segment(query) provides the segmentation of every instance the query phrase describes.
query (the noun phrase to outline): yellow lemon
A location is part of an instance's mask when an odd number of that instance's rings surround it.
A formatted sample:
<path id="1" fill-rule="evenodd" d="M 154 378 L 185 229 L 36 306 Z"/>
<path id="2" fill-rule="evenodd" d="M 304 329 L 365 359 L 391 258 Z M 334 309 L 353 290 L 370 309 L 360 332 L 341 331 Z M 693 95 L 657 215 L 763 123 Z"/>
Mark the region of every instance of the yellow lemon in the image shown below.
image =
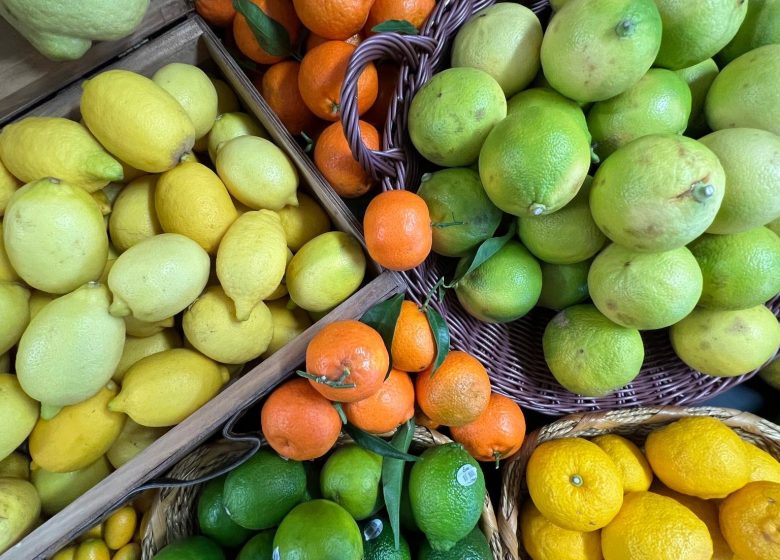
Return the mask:
<path id="1" fill-rule="evenodd" d="M 109 450 L 107 451 L 106 456 L 113 467 L 118 468 L 129 461 L 164 434 L 168 428 L 153 428 L 142 426 L 128 418 L 121 432 Z"/>
<path id="2" fill-rule="evenodd" d="M 12 372 L 11 367 L 11 362 L 10 351 L 0 355 L 0 372 Z"/>
<path id="3" fill-rule="evenodd" d="M 76 540 L 80 543 L 90 539 L 102 539 L 103 531 L 103 523 L 98 523 L 100 524 L 95 525 L 85 532 L 80 535 Z"/>
<path id="4" fill-rule="evenodd" d="M 238 100 L 235 94 L 229 85 L 224 81 L 218 78 L 211 76 L 209 76 L 217 94 L 218 101 L 217 108 L 218 115 L 239 111 L 240 108 Z"/>
<path id="5" fill-rule="evenodd" d="M 89 539 L 80 544 L 77 549 L 74 560 L 110 560 L 111 557 L 110 552 L 105 542 L 100 539 Z"/>
<path id="6" fill-rule="evenodd" d="M 52 558 L 52 560 L 74 560 L 76 551 L 78 546 L 73 545 L 65 548 L 56 553 Z"/>
<path id="7" fill-rule="evenodd" d="M 112 207 L 107 195 L 101 190 L 93 192 L 90 195 L 100 211 L 103 216 L 108 216 L 111 212 Z"/>
<path id="8" fill-rule="evenodd" d="M 21 279 L 12 266 L 6 252 L 2 232 L 3 223 L 0 219 L 0 281 L 9 281 L 13 282 L 17 281 L 21 281 Z"/>
<path id="9" fill-rule="evenodd" d="M 286 279 L 284 274 L 280 283 L 274 291 L 268 296 L 263 300 L 267 302 L 273 301 L 288 295 L 288 291 L 286 285 Z M 286 266 L 288 266 L 294 255 L 288 246 L 287 251 Z"/>
<path id="10" fill-rule="evenodd" d="M 12 478 L 0 479 L 0 511 L 2 511 L 2 525 L 0 531 L 0 555 L 33 529 L 38 520 L 41 507 L 40 500 L 33 485 L 28 481 Z"/>
<path id="11" fill-rule="evenodd" d="M 121 508 L 109 516 L 105 522 L 104 533 L 104 539 L 107 546 L 113 550 L 119 550 L 131 541 L 137 525 L 137 513 L 133 507 L 126 506 Z"/>
<path id="12" fill-rule="evenodd" d="M 147 337 L 141 337 L 127 336 L 124 346 L 122 356 L 112 377 L 115 382 L 121 383 L 125 373 L 134 363 L 147 356 L 166 350 L 182 346 L 182 340 L 177 330 L 170 328 L 166 328 Z"/>
<path id="13" fill-rule="evenodd" d="M 277 211 L 281 221 L 288 247 L 294 252 L 298 251 L 305 243 L 331 229 L 331 224 L 329 216 L 315 200 L 306 194 L 298 193 L 298 205 L 287 205 Z"/>
<path id="14" fill-rule="evenodd" d="M 749 483 L 726 498 L 720 505 L 719 517 L 721 529 L 726 540 L 735 554 L 741 560 L 772 560 L 780 558 L 780 484 L 768 480 Z"/>
<path id="15" fill-rule="evenodd" d="M 650 466 L 639 448 L 631 441 L 623 437 L 612 434 L 605 434 L 594 438 L 590 440 L 605 451 L 615 464 L 620 472 L 624 493 L 632 492 L 645 491 L 649 489 L 653 479 L 653 474 Z"/>
<path id="16" fill-rule="evenodd" d="M 533 560 L 602 560 L 600 531 L 581 532 L 563 529 L 554 524 L 542 515 L 530 499 L 523 506 L 520 516 L 520 529 L 523 547 Z"/>
<path id="17" fill-rule="evenodd" d="M 0 217 L 2 217 L 8 202 L 15 191 L 23 184 L 7 170 L 1 160 L 0 162 Z"/>
<path id="18" fill-rule="evenodd" d="M 780 463 L 767 452 L 751 443 L 744 442 L 747 456 L 749 461 L 751 470 L 750 479 L 751 482 L 760 481 L 768 481 L 780 483 Z"/>
<path id="19" fill-rule="evenodd" d="M 15 449 L 21 445 L 33 429 L 38 419 L 39 411 L 39 406 L 37 402 L 24 393 L 15 375 L 7 373 L 0 373 L 0 427 L 0 461 L 12 455 Z"/>
<path id="20" fill-rule="evenodd" d="M 305 331 L 308 327 L 312 325 L 312 320 L 304 309 L 295 306 L 290 310 L 288 298 L 272 301 L 267 304 L 271 314 L 273 325 L 273 335 L 271 341 L 263 355 L 265 359 L 283 347 L 289 342 Z"/>
<path id="21" fill-rule="evenodd" d="M 111 244 L 109 244 L 109 249 L 107 259 L 100 277 L 98 281 L 102 284 L 107 284 L 108 279 L 108 275 L 111 269 L 115 263 L 119 255 L 118 250 Z"/>
<path id="22" fill-rule="evenodd" d="M 127 336 L 142 338 L 148 337 L 161 332 L 165 329 L 173 327 L 175 323 L 174 317 L 172 316 L 156 321 L 147 322 L 136 319 L 132 315 L 124 316 Z"/>
<path id="23" fill-rule="evenodd" d="M 30 320 L 29 301 L 31 292 L 20 284 L 9 282 L 0 282 L 0 309 L 2 309 L 2 320 L 0 324 L 0 353 L 4 353 L 14 346 L 20 339 Z"/>
<path id="24" fill-rule="evenodd" d="M 65 473 L 54 473 L 38 467 L 32 469 L 31 480 L 35 487 L 41 500 L 42 510 L 46 515 L 51 516 L 63 509 L 100 481 L 110 474 L 111 468 L 105 457 L 101 457 L 94 463 L 82 469 Z"/>
<path id="25" fill-rule="evenodd" d="M 193 65 L 180 63 L 170 63 L 161 68 L 152 76 L 152 80 L 176 99 L 192 121 L 195 131 L 195 138 L 200 138 L 206 135 L 212 127 L 217 116 L 218 106 L 218 97 L 216 89 L 207 75 L 199 68 Z"/>
<path id="26" fill-rule="evenodd" d="M 220 113 L 208 135 L 208 139 L 207 148 L 212 162 L 216 162 L 218 152 L 225 143 L 232 139 L 240 136 L 249 135 L 267 138 L 268 134 L 254 117 L 242 112 L 227 112 Z"/>
<path id="27" fill-rule="evenodd" d="M 141 241 L 163 232 L 156 213 L 154 201 L 156 184 L 158 179 L 158 175 L 146 175 L 132 181 L 120 191 L 113 205 L 113 209 L 109 221 L 109 232 L 112 243 L 121 253 Z"/>
<path id="28" fill-rule="evenodd" d="M 29 480 L 30 474 L 30 462 L 26 455 L 19 452 L 13 452 L 0 461 L 0 478 L 18 478 L 26 480 Z"/>
<path id="29" fill-rule="evenodd" d="M 58 296 L 35 290 L 30 294 L 29 304 L 30 320 L 31 322 L 43 308 Z"/>
<path id="30" fill-rule="evenodd" d="M 136 543 L 129 543 L 117 551 L 113 556 L 112 560 L 141 560 L 141 548 L 140 544 Z"/>

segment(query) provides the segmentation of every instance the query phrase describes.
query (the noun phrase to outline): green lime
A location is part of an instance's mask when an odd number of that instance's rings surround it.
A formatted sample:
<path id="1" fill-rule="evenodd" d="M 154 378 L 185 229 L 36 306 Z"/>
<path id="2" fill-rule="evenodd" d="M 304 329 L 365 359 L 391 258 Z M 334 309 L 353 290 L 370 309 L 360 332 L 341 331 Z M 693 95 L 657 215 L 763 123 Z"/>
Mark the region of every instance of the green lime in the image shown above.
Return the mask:
<path id="1" fill-rule="evenodd" d="M 275 560 L 360 560 L 364 558 L 361 532 L 357 524 L 347 511 L 334 502 L 319 499 L 300 504 L 291 510 L 278 527 L 273 543 Z"/>
<path id="2" fill-rule="evenodd" d="M 583 301 L 588 298 L 588 273 L 592 260 L 587 260 L 579 263 L 558 265 L 541 262 L 542 278 L 542 290 L 538 302 L 538 306 L 558 311 Z"/>
<path id="3" fill-rule="evenodd" d="M 673 348 L 680 359 L 692 368 L 709 375 L 730 377 L 748 373 L 760 367 L 775 354 L 780 344 L 780 325 L 773 312 L 763 305 L 740 310 L 714 310 L 697 308 L 687 317 L 670 328 L 670 336 Z"/>
<path id="4" fill-rule="evenodd" d="M 780 238 L 766 227 L 760 227 L 745 232 L 727 235 L 703 235 L 688 246 L 701 267 L 704 280 L 703 289 L 699 306 L 706 308 L 731 309 L 743 309 L 765 303 L 780 292 Z"/>
<path id="5" fill-rule="evenodd" d="M 549 87 L 534 87 L 520 92 L 514 95 L 508 100 L 507 109 L 507 116 L 517 114 L 522 114 L 532 107 L 552 108 L 557 109 L 566 113 L 580 124 L 590 141 L 590 136 L 585 115 L 581 107 L 574 101 L 563 96 Z"/>
<path id="6" fill-rule="evenodd" d="M 530 252 L 517 241 L 510 240 L 506 245 L 485 262 L 464 277 L 456 284 L 455 291 L 457 298 L 466 311 L 479 320 L 492 323 L 503 323 L 515 320 L 527 314 L 537 303 L 542 288 L 541 268 Z"/>
<path id="7" fill-rule="evenodd" d="M 241 549 L 235 560 L 267 560 L 272 557 L 273 551 L 273 541 L 275 530 L 267 530 L 259 533 L 252 537 Z"/>
<path id="8" fill-rule="evenodd" d="M 549 105 L 538 105 L 507 118 L 494 127 L 485 141 L 479 156 L 479 172 L 486 192 L 495 205 L 503 211 L 518 216 L 535 216 L 552 213 L 566 205 L 577 193 L 584 181 L 591 163 L 590 138 L 579 123 L 566 112 Z"/>
<path id="9" fill-rule="evenodd" d="M 494 125 L 506 117 L 506 100 L 502 89 L 493 77 L 477 68 L 449 68 L 433 76 L 415 95 L 410 105 L 408 117 L 408 129 L 412 143 L 422 156 L 438 165 L 450 167 L 469 165 L 477 159 L 481 146 Z"/>
<path id="10" fill-rule="evenodd" d="M 553 15 L 542 42 L 541 59 L 544 75 L 556 91 L 579 102 L 598 101 L 616 96 L 635 84 L 651 67 L 661 43 L 662 28 L 660 16 L 653 0 L 616 0 L 595 3 L 590 0 L 568 0 L 564 6 Z"/>
<path id="11" fill-rule="evenodd" d="M 585 181 L 574 199 L 561 209 L 551 214 L 518 218 L 518 232 L 520 239 L 532 254 L 542 261 L 553 264 L 573 264 L 591 258 L 602 248 L 607 240 L 593 219 L 590 209 L 589 198 L 592 181 L 591 177 L 586 177 Z"/>
<path id="12" fill-rule="evenodd" d="M 260 530 L 276 526 L 289 511 L 303 500 L 306 492 L 306 475 L 304 467 L 300 462 L 284 459 L 268 449 L 262 449 L 249 460 L 228 474 L 224 485 L 223 496 L 224 504 L 231 518 L 240 525 L 249 529 Z"/>
<path id="13" fill-rule="evenodd" d="M 153 558 L 153 560 L 225 560 L 225 556 L 221 548 L 215 542 L 208 538 L 203 536 L 192 536 L 168 545 L 159 551 Z"/>
<path id="14" fill-rule="evenodd" d="M 764 225 L 780 216 L 780 137 L 764 130 L 744 128 L 729 128 L 714 132 L 698 140 L 710 149 L 718 158 L 725 171 L 727 186 L 721 206 L 715 219 L 707 230 L 708 233 L 724 234 L 741 232 Z"/>
<path id="15" fill-rule="evenodd" d="M 412 467 L 409 482 L 409 493 L 414 518 L 434 550 L 446 552 L 454 547 L 456 543 L 468 535 L 476 525 L 480 517 L 486 493 L 484 475 L 478 463 L 458 443 L 450 443 L 428 448 L 421 456 L 421 460 Z"/>
<path id="16" fill-rule="evenodd" d="M 780 359 L 776 359 L 760 370 L 759 376 L 767 383 L 775 389 L 780 390 Z"/>
<path id="17" fill-rule="evenodd" d="M 380 483 L 382 471 L 382 457 L 355 444 L 348 444 L 339 448 L 330 455 L 324 465 L 320 475 L 320 485 L 323 498 L 331 500 L 340 505 L 357 520 L 366 519 L 381 507 L 383 501 Z"/>
<path id="18" fill-rule="evenodd" d="M 702 271 L 688 248 L 682 247 L 659 253 L 644 253 L 625 248 L 619 245 L 611 244 L 595 258 L 588 274 L 588 289 L 595 306 L 610 320 L 624 327 L 643 330 L 657 329 L 667 327 L 688 315 L 696 305 L 702 293 Z"/>
<path id="19" fill-rule="evenodd" d="M 713 59 L 709 58 L 700 63 L 675 71 L 687 84 L 691 92 L 691 111 L 685 135 L 693 138 L 697 138 L 705 134 L 708 129 L 704 112 L 704 105 L 707 94 L 719 70 L 717 65 Z"/>
<path id="20" fill-rule="evenodd" d="M 418 560 L 493 560 L 493 555 L 491 549 L 484 535 L 478 527 L 475 527 L 466 537 L 456 543 L 454 547 L 447 552 L 437 551 L 432 548 L 428 542 L 424 542 L 421 547 L 417 556 Z"/>
<path id="21" fill-rule="evenodd" d="M 595 103 L 590 110 L 587 118 L 588 126 L 592 134 L 596 153 L 603 160 L 620 147 L 637 138 L 651 134 L 682 134 L 688 125 L 692 103 L 692 93 L 686 82 L 674 72 L 664 69 L 650 69 L 638 82 L 622 93 L 612 98 Z"/>
<path id="22" fill-rule="evenodd" d="M 410 548 L 406 540 L 403 535 L 399 535 L 399 546 L 396 550 L 394 537 L 391 525 L 386 517 L 373 517 L 360 524 L 363 540 L 364 560 L 411 560 Z"/>
<path id="23" fill-rule="evenodd" d="M 611 321 L 592 304 L 582 304 L 570 307 L 560 312 L 548 323 L 543 336 L 543 351 L 546 362 L 556 380 L 565 388 L 574 393 L 589 397 L 604 396 L 628 384 L 639 374 L 644 358 L 644 347 L 639 331 L 621 326 Z"/>
<path id="24" fill-rule="evenodd" d="M 224 506 L 223 495 L 224 483 L 227 476 L 222 476 L 207 483 L 204 487 L 198 500 L 197 511 L 200 530 L 204 535 L 213 539 L 222 546 L 233 548 L 242 545 L 252 535 L 252 531 L 235 523 L 228 514 Z"/>
<path id="25" fill-rule="evenodd" d="M 749 0 L 747 8 L 747 13 L 743 22 L 733 39 L 723 48 L 717 56 L 718 63 L 724 66 L 736 58 L 754 49 L 764 45 L 780 43 L 780 3 L 776 0 Z"/>
<path id="26" fill-rule="evenodd" d="M 642 252 L 660 252 L 682 247 L 703 233 L 710 226 L 718 211 L 725 191 L 725 174 L 719 160 L 712 151 L 697 141 L 677 135 L 650 135 L 638 139 L 617 150 L 601 165 L 595 175 L 590 195 L 590 208 L 595 221 L 609 239 L 626 247 Z"/>
<path id="27" fill-rule="evenodd" d="M 462 256 L 485 240 L 493 236 L 501 220 L 502 212 L 494 206 L 484 191 L 478 172 L 467 168 L 453 168 L 439 171 L 424 175 L 417 194 L 425 200 L 433 226 L 433 251 L 444 256 Z"/>

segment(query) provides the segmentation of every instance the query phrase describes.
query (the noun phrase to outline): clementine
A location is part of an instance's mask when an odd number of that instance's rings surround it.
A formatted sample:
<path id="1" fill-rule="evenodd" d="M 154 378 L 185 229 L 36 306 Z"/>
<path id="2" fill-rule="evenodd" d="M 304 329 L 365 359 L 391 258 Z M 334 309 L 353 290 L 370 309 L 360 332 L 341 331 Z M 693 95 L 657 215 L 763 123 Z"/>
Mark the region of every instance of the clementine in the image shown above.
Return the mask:
<path id="1" fill-rule="evenodd" d="M 388 433 L 414 416 L 414 386 L 408 374 L 396 369 L 392 369 L 389 375 L 377 392 L 370 396 L 359 401 L 344 404 L 343 408 L 347 418 L 348 422 L 369 433 L 379 434 Z"/>
<path id="2" fill-rule="evenodd" d="M 371 30 L 377 25 L 388 20 L 406 20 L 419 30 L 428 18 L 435 7 L 435 0 L 375 0 L 369 12 L 365 27 L 365 32 L 368 37 L 376 33 Z"/>
<path id="3" fill-rule="evenodd" d="M 426 315 L 416 303 L 407 300 L 402 302 L 401 310 L 395 327 L 391 350 L 392 363 L 394 367 L 407 372 L 419 372 L 429 367 L 435 358 L 436 346 L 433 333 Z"/>
<path id="4" fill-rule="evenodd" d="M 353 198 L 365 194 L 372 186 L 374 182 L 371 176 L 354 157 L 344 133 L 342 122 L 336 122 L 329 125 L 322 133 L 315 144 L 314 155 L 314 161 L 317 167 L 338 194 L 345 198 Z M 359 125 L 363 142 L 366 147 L 372 150 L 379 150 L 379 133 L 372 125 L 360 120 Z"/>
<path id="5" fill-rule="evenodd" d="M 214 26 L 219 27 L 226 27 L 232 23 L 236 13 L 231 0 L 195 0 L 195 10 L 205 21 Z"/>
<path id="6" fill-rule="evenodd" d="M 526 423 L 522 410 L 516 402 L 500 394 L 492 393 L 487 407 L 483 413 L 474 421 L 459 427 L 451 427 L 450 432 L 454 440 L 462 444 L 467 451 L 478 461 L 495 461 L 497 465 L 499 460 L 507 458 L 517 452 L 522 445 L 526 431 Z"/>
<path id="7" fill-rule="evenodd" d="M 293 0 L 293 4 L 298 15 L 305 26 L 314 33 L 328 39 L 335 40 L 344 40 L 359 32 L 363 28 L 374 0 Z"/>
<path id="8" fill-rule="evenodd" d="M 376 101 L 367 112 L 363 115 L 363 119 L 372 124 L 379 130 L 385 127 L 390 105 L 395 96 L 396 87 L 398 83 L 400 72 L 398 64 L 385 62 L 377 65 L 378 79 L 378 95 Z"/>
<path id="9" fill-rule="evenodd" d="M 267 70 L 260 81 L 255 82 L 255 85 L 268 104 L 274 111 L 291 135 L 295 135 L 313 130 L 316 126 L 318 119 L 308 108 L 301 97 L 298 87 L 298 78 L 300 66 L 299 62 L 287 60 L 276 63 Z"/>
<path id="10" fill-rule="evenodd" d="M 330 40 L 314 33 L 309 33 L 306 41 L 305 50 L 308 51 Z M 361 35 L 357 33 L 344 40 L 347 43 L 357 46 L 361 43 L 362 39 Z"/>
<path id="11" fill-rule="evenodd" d="M 287 58 L 289 53 L 281 55 L 276 53 L 272 54 L 265 50 L 260 44 L 245 17 L 238 12 L 233 21 L 233 34 L 236 45 L 243 54 L 255 62 L 262 64 L 273 64 Z M 261 9 L 266 15 L 284 27 L 289 35 L 290 47 L 296 45 L 301 31 L 301 24 L 289 0 L 251 0 L 251 2 Z"/>

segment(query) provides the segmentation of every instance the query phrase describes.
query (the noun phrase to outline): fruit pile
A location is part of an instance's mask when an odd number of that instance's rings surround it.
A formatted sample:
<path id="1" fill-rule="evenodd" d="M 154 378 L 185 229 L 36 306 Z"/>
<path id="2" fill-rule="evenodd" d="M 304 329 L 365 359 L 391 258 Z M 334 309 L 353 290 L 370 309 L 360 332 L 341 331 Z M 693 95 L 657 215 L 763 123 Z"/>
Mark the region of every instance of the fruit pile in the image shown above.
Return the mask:
<path id="1" fill-rule="evenodd" d="M 741 438 L 724 423 L 712 417 L 687 417 L 651 432 L 644 443 L 644 452 L 632 441 L 615 434 L 602 435 L 591 439 L 575 438 L 554 439 L 541 444 L 533 451 L 526 468 L 526 480 L 530 499 L 523 505 L 519 524 L 523 547 L 533 560 L 579 559 L 584 560 L 646 560 L 668 558 L 678 560 L 768 560 L 780 558 L 780 541 L 777 530 L 780 525 L 780 463 L 765 451 Z"/>

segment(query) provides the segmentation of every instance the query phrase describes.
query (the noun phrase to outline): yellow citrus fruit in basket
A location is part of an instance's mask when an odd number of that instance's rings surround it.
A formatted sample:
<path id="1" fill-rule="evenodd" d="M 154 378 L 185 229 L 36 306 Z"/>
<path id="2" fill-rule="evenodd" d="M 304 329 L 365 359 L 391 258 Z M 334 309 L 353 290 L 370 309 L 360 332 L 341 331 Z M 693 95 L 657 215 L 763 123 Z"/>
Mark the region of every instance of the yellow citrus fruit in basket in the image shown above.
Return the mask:
<path id="1" fill-rule="evenodd" d="M 156 186 L 158 175 L 146 175 L 132 181 L 120 191 L 114 203 L 109 220 L 109 232 L 111 241 L 118 251 L 122 252 L 144 239 L 163 233 L 154 204 Z"/>
<path id="2" fill-rule="evenodd" d="M 131 506 L 125 506 L 110 515 L 104 524 L 103 536 L 106 544 L 111 550 L 119 550 L 131 541 L 135 532 L 138 519 L 138 515 L 135 509 Z"/>
<path id="3" fill-rule="evenodd" d="M 127 336 L 131 336 L 141 338 L 148 337 L 161 332 L 166 329 L 174 326 L 175 320 L 173 316 L 155 321 L 148 322 L 139 320 L 130 315 L 124 317 Z"/>
<path id="4" fill-rule="evenodd" d="M 580 438 L 564 438 L 542 443 L 536 448 L 529 459 L 526 472 L 529 493 L 535 505 L 544 516 L 559 527 L 570 530 L 587 532 L 598 530 L 610 523 L 620 509 L 623 502 L 623 490 L 620 472 L 608 455 L 594 443 Z"/>
<path id="5" fill-rule="evenodd" d="M 55 295 L 37 291 L 32 291 L 29 302 L 30 320 L 31 322 L 37 315 L 47 304 L 56 299 Z"/>
<path id="6" fill-rule="evenodd" d="M 121 382 L 127 369 L 139 360 L 147 356 L 155 353 L 173 348 L 180 347 L 182 343 L 181 337 L 176 329 L 168 328 L 147 337 L 141 337 L 127 336 L 125 340 L 122 356 L 112 377 L 114 381 L 121 384 Z"/>
<path id="7" fill-rule="evenodd" d="M 93 463 L 82 469 L 65 473 L 54 473 L 41 468 L 31 469 L 31 481 L 34 485 L 40 497 L 42 510 L 48 516 L 54 515 L 110 474 L 111 466 L 104 456 Z"/>
<path id="8" fill-rule="evenodd" d="M 684 418 L 651 432 L 645 443 L 646 456 L 657 477 L 668 487 L 678 492 L 707 499 L 724 497 L 743 486 L 750 478 L 750 464 L 746 455 L 743 442 L 732 429 L 716 418 L 698 416 Z"/>
<path id="9" fill-rule="evenodd" d="M 2 217 L 8 202 L 13 194 L 22 184 L 17 178 L 12 175 L 0 160 L 0 218 Z"/>
<path id="10" fill-rule="evenodd" d="M 106 453 L 106 457 L 114 468 L 118 468 L 128 462 L 138 454 L 164 434 L 168 430 L 165 428 L 152 428 L 139 425 L 128 417 L 120 434 Z"/>
<path id="11" fill-rule="evenodd" d="M 174 97 L 188 115 L 194 126 L 196 140 L 206 135 L 212 127 L 217 116 L 218 106 L 218 99 L 216 89 L 204 71 L 194 65 L 174 62 L 166 65 L 156 71 L 152 78 L 154 82 Z"/>
<path id="12" fill-rule="evenodd" d="M 620 472 L 624 493 L 632 492 L 647 491 L 653 479 L 653 475 L 650 465 L 636 444 L 621 436 L 613 434 L 605 434 L 594 438 L 590 440 L 606 452 L 615 464 Z"/>
<path id="13" fill-rule="evenodd" d="M 17 478 L 27 480 L 29 480 L 30 472 L 30 460 L 25 455 L 20 452 L 14 451 L 1 460 L 0 461 L 0 478 Z"/>
<path id="14" fill-rule="evenodd" d="M 39 404 L 24 393 L 15 376 L 8 373 L 0 373 L 0 421 L 4 427 L 0 435 L 0 461 L 10 456 L 17 447 L 22 444 L 34 427 L 38 418 L 39 410 Z"/>
<path id="15" fill-rule="evenodd" d="M 567 560 L 602 560 L 601 547 L 601 531 L 584 532 L 567 530 L 557 526 L 542 515 L 531 500 L 527 500 L 520 513 L 520 530 L 523 547 L 533 560 L 559 560 L 563 558 Z"/>
<path id="16" fill-rule="evenodd" d="M 298 205 L 287 205 L 277 211 L 284 231 L 288 248 L 295 253 L 307 242 L 331 229 L 331 224 L 329 216 L 319 203 L 310 196 L 299 192 L 297 196 Z"/>
<path id="17" fill-rule="evenodd" d="M 248 114 L 237 111 L 223 113 L 218 116 L 213 126 L 208 135 L 207 148 L 211 161 L 215 163 L 220 148 L 229 141 L 237 137 L 250 135 L 264 138 L 268 138 L 268 134 L 256 119 Z"/>
<path id="18" fill-rule="evenodd" d="M 768 560 L 780 557 L 780 483 L 768 481 L 750 482 L 745 487 L 730 495 L 721 503 L 719 518 L 724 537 L 739 560 Z"/>
<path id="19" fill-rule="evenodd" d="M 0 304 L 3 310 L 3 322 L 0 326 L 0 352 L 4 353 L 16 345 L 29 323 L 30 319 L 29 301 L 31 292 L 20 284 L 9 282 L 0 282 Z"/>
<path id="20" fill-rule="evenodd" d="M 753 444 L 746 441 L 745 443 L 746 453 L 750 463 L 751 472 L 750 479 L 751 482 L 760 481 L 770 481 L 780 483 L 780 462 L 774 457 L 762 449 Z"/>
<path id="21" fill-rule="evenodd" d="M 304 309 L 296 306 L 292 309 L 289 308 L 290 299 L 283 296 L 283 298 L 269 302 L 266 304 L 271 314 L 273 329 L 273 333 L 271 341 L 262 355 L 265 359 L 280 349 L 312 325 L 312 320 Z"/>
<path id="22" fill-rule="evenodd" d="M 5 249 L 5 243 L 1 234 L 0 237 L 0 281 L 10 281 L 12 282 L 21 280 L 17 272 L 16 272 L 11 264 Z M 0 220 L 0 233 L 2 233 L 1 229 L 3 226 L 2 220 Z"/>
<path id="23" fill-rule="evenodd" d="M 79 544 L 74 557 L 74 560 L 110 560 L 111 554 L 105 542 L 101 539 L 90 539 Z"/>

